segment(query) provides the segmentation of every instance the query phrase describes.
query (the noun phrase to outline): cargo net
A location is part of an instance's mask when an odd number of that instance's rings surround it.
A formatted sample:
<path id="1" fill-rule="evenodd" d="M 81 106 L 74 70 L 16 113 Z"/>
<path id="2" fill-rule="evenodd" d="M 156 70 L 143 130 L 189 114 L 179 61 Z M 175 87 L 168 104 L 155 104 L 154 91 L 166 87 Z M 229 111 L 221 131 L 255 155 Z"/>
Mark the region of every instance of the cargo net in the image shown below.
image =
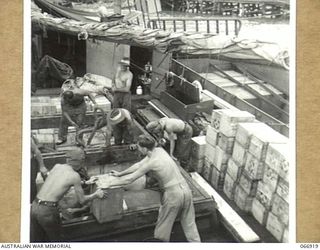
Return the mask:
<path id="1" fill-rule="evenodd" d="M 198 0 L 194 1 L 190 0 L 180 0 L 176 1 L 170 0 L 162 0 L 162 6 L 163 10 L 172 11 L 177 11 L 189 13 L 206 14 L 211 14 L 215 16 L 225 16 L 248 17 L 263 17 L 270 18 L 289 17 L 289 4 L 282 2 L 273 2 L 253 1 L 247 2 L 219 1 L 210 1 Z"/>

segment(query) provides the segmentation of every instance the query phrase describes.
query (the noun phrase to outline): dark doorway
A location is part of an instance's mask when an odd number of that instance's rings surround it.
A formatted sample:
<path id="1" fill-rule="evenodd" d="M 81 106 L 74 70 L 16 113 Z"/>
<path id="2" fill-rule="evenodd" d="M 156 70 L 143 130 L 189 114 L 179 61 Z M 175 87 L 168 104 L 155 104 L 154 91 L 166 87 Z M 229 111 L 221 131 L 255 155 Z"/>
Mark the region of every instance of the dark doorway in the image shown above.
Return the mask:
<path id="1" fill-rule="evenodd" d="M 138 78 L 144 74 L 144 69 L 145 65 L 149 62 L 151 65 L 152 61 L 152 49 L 148 49 L 134 46 L 130 46 L 130 69 L 133 74 L 133 81 L 131 89 L 132 94 L 136 94 L 136 90 L 139 85 L 143 87 L 141 82 Z"/>

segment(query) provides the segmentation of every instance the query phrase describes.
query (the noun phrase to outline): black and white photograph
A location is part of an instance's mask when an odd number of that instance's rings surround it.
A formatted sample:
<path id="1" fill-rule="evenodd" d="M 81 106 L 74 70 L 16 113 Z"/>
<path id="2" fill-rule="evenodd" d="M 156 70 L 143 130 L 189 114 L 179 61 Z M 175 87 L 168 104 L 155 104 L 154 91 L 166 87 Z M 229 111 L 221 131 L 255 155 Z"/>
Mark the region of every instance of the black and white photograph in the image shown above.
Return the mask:
<path id="1" fill-rule="evenodd" d="M 24 54 L 28 54 L 24 70 L 29 72 L 24 83 L 24 98 L 29 106 L 24 126 L 28 152 L 23 165 L 22 216 L 25 223 L 22 237 L 31 243 L 85 243 L 129 242 L 144 243 L 179 242 L 216 243 L 295 243 L 295 147 L 295 22 L 295 3 L 286 0 L 25 0 L 25 39 Z"/>

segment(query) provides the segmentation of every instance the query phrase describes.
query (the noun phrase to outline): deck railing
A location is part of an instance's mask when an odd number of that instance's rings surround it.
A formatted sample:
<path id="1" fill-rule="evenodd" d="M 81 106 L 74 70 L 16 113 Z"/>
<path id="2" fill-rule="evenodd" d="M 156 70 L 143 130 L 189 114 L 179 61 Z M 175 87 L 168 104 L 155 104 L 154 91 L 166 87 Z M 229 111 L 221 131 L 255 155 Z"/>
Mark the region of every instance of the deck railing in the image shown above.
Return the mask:
<path id="1" fill-rule="evenodd" d="M 237 35 L 239 34 L 241 27 L 241 21 L 238 19 L 234 19 L 230 18 L 226 19 L 218 18 L 205 18 L 207 19 L 201 18 L 159 18 L 157 19 L 150 19 L 147 23 L 148 28 L 156 29 L 171 30 L 175 32 L 183 31 L 194 32 L 198 32 L 214 34 Z"/>

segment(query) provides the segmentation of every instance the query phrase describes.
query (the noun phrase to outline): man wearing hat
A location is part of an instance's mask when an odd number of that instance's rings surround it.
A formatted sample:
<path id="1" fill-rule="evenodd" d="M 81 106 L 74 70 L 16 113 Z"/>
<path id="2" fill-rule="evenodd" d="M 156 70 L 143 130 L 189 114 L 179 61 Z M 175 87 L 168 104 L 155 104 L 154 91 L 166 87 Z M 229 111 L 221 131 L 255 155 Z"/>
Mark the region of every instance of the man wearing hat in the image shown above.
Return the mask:
<path id="1" fill-rule="evenodd" d="M 132 83 L 133 75 L 131 71 L 129 69 L 130 63 L 129 58 L 123 58 L 119 63 L 120 68 L 118 69 L 116 73 L 115 80 L 113 88 L 114 93 L 113 100 L 113 108 L 124 108 L 130 111 L 131 111 L 131 94 L 130 90 Z"/>
<path id="2" fill-rule="evenodd" d="M 108 119 L 115 139 L 115 144 L 118 145 L 123 144 L 121 143 L 128 144 L 132 144 L 134 140 L 133 129 L 133 121 L 131 115 L 131 113 L 127 110 L 123 108 L 117 108 L 112 110 L 110 114 Z"/>
<path id="3" fill-rule="evenodd" d="M 173 159 L 177 158 L 180 162 L 181 166 L 186 167 L 189 159 L 190 149 L 190 143 L 193 134 L 193 130 L 191 126 L 186 122 L 182 120 L 173 118 L 164 117 L 156 121 L 148 123 L 146 127 L 148 131 L 152 133 L 159 134 L 162 139 L 166 133 L 167 138 L 170 142 L 170 155 Z"/>
<path id="4" fill-rule="evenodd" d="M 48 241 L 53 242 L 62 241 L 61 232 L 61 223 L 58 206 L 58 202 L 62 199 L 65 193 L 73 186 L 80 204 L 85 204 L 93 199 L 106 197 L 106 191 L 99 190 L 89 195 L 85 195 L 81 185 L 81 180 L 78 171 L 83 167 L 85 156 L 84 151 L 80 148 L 75 148 L 67 153 L 67 159 L 65 164 L 57 164 L 53 167 L 37 195 L 32 204 L 31 209 L 30 242 L 35 242 Z"/>

